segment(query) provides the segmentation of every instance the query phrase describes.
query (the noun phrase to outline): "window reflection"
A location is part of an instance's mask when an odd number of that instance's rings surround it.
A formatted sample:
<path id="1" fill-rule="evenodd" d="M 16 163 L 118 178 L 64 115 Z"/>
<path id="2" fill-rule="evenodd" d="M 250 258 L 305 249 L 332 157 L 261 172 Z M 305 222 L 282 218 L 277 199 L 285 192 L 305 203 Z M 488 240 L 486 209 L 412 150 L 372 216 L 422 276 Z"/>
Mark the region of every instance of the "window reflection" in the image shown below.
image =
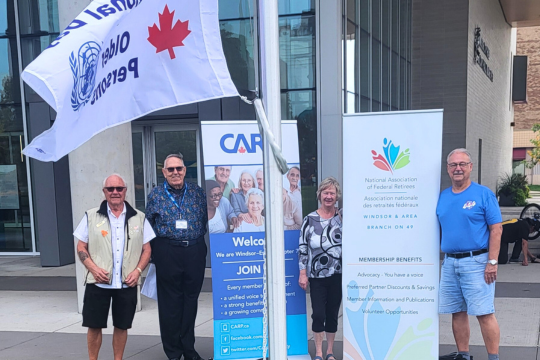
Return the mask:
<path id="1" fill-rule="evenodd" d="M 344 55 L 343 77 L 344 81 L 343 88 L 346 95 L 343 99 L 345 113 L 399 110 L 410 109 L 411 67 L 411 0 L 345 0 L 343 18 L 345 30 L 343 48 L 347 49 Z M 360 90 L 360 99 L 359 108 L 350 104 L 354 100 L 356 92 L 352 90 L 350 83 L 354 83 Z M 353 39 L 360 39 L 359 49 L 352 54 L 349 53 L 349 48 L 353 47 Z M 358 26 L 352 27 L 353 17 L 360 20 Z"/>
<path id="2" fill-rule="evenodd" d="M 313 12 L 314 14 L 314 5 L 315 7 L 314 1 L 308 0 L 278 0 L 278 9 L 279 15 L 300 14 L 300 13 Z"/>
<path id="3" fill-rule="evenodd" d="M 29 34 L 42 35 L 59 32 L 58 19 L 58 13 L 57 0 L 18 0 L 19 20 L 20 30 L 21 34 L 25 35 Z"/>
<path id="4" fill-rule="evenodd" d="M 231 77 L 234 83 L 239 90 L 251 90 L 255 89 L 255 77 L 253 53 L 254 49 L 253 45 L 252 26 L 252 22 L 249 19 L 245 20 L 229 20 L 220 22 L 220 29 L 224 52 Z"/>
<path id="5" fill-rule="evenodd" d="M 219 0 L 218 5 L 219 17 L 221 20 L 234 19 L 238 19 L 249 18 L 253 16 L 253 0 Z"/>
<path id="6" fill-rule="evenodd" d="M 280 18 L 279 22 L 281 73 L 281 89 L 301 89 L 314 88 L 315 74 L 315 20 L 314 16 L 293 17 Z"/>

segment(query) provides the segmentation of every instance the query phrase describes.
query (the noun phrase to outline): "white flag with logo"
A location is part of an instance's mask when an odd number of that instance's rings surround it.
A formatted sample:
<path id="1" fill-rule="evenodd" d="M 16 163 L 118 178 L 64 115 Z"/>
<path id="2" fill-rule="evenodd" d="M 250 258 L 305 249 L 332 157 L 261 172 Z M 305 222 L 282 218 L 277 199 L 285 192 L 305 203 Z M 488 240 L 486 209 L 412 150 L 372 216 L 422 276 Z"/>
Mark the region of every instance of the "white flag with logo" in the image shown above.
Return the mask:
<path id="1" fill-rule="evenodd" d="M 42 161 L 56 161 L 103 130 L 132 120 L 159 109 L 211 99 L 239 95 L 230 77 L 221 44 L 218 15 L 218 0 L 94 0 L 60 35 L 46 50 L 23 71 L 22 78 L 29 85 L 58 113 L 53 126 L 33 140 L 24 150 L 24 154 Z"/>

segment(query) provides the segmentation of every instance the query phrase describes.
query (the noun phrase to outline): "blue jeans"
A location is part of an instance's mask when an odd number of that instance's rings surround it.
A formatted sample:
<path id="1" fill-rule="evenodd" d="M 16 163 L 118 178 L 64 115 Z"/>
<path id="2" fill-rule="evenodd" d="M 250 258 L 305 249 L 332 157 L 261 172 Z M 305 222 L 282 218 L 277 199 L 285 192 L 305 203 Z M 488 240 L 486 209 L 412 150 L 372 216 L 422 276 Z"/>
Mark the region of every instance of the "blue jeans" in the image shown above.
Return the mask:
<path id="1" fill-rule="evenodd" d="M 477 316 L 491 314 L 495 312 L 494 305 L 495 283 L 487 284 L 485 281 L 484 274 L 488 259 L 488 252 L 480 255 L 458 259 L 446 256 L 441 269 L 441 276 L 439 294 L 439 313 L 444 314 L 449 314 L 467 311 L 468 315 Z"/>

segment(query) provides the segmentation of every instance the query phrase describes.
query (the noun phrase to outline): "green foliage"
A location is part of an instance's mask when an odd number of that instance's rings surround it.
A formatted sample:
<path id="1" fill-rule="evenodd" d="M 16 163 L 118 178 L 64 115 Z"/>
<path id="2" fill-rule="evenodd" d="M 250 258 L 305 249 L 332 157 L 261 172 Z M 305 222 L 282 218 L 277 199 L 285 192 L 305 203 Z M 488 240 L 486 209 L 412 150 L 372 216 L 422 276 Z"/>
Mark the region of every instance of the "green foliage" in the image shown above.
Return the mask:
<path id="1" fill-rule="evenodd" d="M 500 180 L 497 186 L 497 195 L 512 196 L 515 206 L 523 206 L 527 204 L 526 200 L 529 196 L 529 189 L 527 179 L 525 175 L 521 174 L 505 174 Z"/>
<path id="2" fill-rule="evenodd" d="M 525 192 L 521 189 L 517 189 L 517 190 L 514 194 L 513 199 L 516 206 L 523 206 L 527 205 L 527 201 L 526 200 L 527 198 Z"/>
<path id="3" fill-rule="evenodd" d="M 535 124 L 532 129 L 532 130 L 535 134 L 535 135 L 534 139 L 529 140 L 534 146 L 535 147 L 531 150 L 527 151 L 528 155 L 530 156 L 530 160 L 523 160 L 524 166 L 530 169 L 534 168 L 540 161 L 540 124 Z"/>

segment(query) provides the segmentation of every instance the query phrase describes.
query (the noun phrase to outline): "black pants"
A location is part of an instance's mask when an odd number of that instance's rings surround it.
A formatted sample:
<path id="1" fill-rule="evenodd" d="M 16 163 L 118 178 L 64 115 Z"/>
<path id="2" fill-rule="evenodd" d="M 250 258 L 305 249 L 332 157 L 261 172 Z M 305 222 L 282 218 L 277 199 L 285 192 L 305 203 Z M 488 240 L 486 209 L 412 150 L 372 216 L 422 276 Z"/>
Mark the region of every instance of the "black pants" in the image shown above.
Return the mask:
<path id="1" fill-rule="evenodd" d="M 500 246 L 500 250 L 499 254 L 498 261 L 501 264 L 506 264 L 508 261 L 508 249 L 509 243 L 502 241 L 501 240 Z M 520 258 L 519 257 L 522 251 L 522 240 L 519 240 L 514 243 L 515 244 L 512 253 L 511 258 L 514 259 Z M 525 257 L 528 254 L 524 254 Z"/>
<path id="2" fill-rule="evenodd" d="M 179 358 L 183 356 L 187 358 L 196 357 L 194 328 L 197 313 L 198 299 L 204 279 L 207 249 L 204 238 L 200 238 L 198 243 L 187 247 L 172 245 L 167 238 L 158 238 L 152 241 L 153 250 L 152 254 L 156 268 L 158 307 L 161 337 L 164 350 L 168 358 Z"/>
<path id="3" fill-rule="evenodd" d="M 323 332 L 333 333 L 337 332 L 339 310 L 342 298 L 342 274 L 336 274 L 326 278 L 309 278 L 310 288 L 310 295 L 312 307 L 312 332 Z"/>

